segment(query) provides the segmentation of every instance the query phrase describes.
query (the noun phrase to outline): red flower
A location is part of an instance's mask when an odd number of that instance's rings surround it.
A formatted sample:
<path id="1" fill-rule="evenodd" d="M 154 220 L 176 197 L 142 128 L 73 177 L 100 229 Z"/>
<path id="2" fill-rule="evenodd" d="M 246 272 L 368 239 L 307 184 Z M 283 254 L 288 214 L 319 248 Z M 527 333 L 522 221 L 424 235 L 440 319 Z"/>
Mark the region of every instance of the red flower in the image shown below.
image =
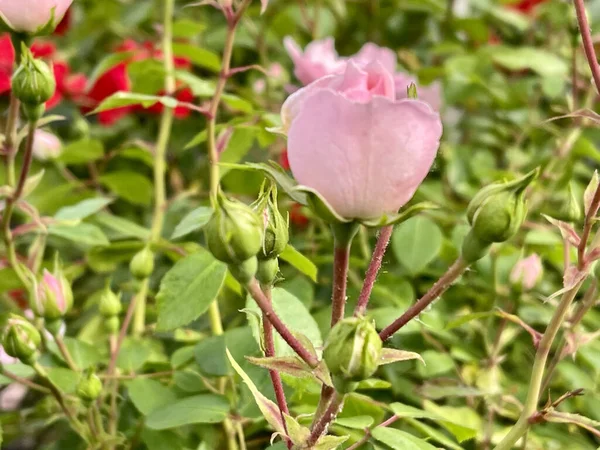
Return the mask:
<path id="1" fill-rule="evenodd" d="M 102 75 L 91 88 L 87 95 L 89 103 L 85 110 L 89 111 L 100 104 L 103 100 L 120 91 L 130 91 L 131 83 L 127 73 L 127 67 L 131 62 L 149 59 L 162 59 L 163 55 L 162 51 L 156 48 L 152 42 L 147 41 L 141 44 L 127 38 L 116 48 L 117 52 L 131 52 L 131 56 Z M 164 105 L 157 103 L 145 109 L 139 105 L 133 105 L 100 112 L 99 117 L 99 122 L 104 125 L 111 125 L 126 115 L 138 111 L 144 111 L 159 115 L 164 109 Z M 190 88 L 185 87 L 175 93 L 175 97 L 178 101 L 190 103 L 193 99 L 193 94 Z M 174 64 L 179 69 L 191 69 L 191 61 L 186 58 L 174 57 Z M 188 117 L 191 111 L 186 106 L 177 106 L 174 112 L 175 117 L 182 119 Z M 164 91 L 160 91 L 155 95 L 164 95 Z"/>
<path id="2" fill-rule="evenodd" d="M 10 91 L 11 87 L 11 78 L 13 70 L 15 55 L 14 49 L 9 34 L 0 35 L 0 95 Z"/>
<path id="3" fill-rule="evenodd" d="M 36 41 L 30 47 L 31 51 L 36 58 L 46 58 L 51 59 L 56 53 L 56 48 L 54 44 L 50 42 Z"/>
<path id="4" fill-rule="evenodd" d="M 310 221 L 308 217 L 303 213 L 302 209 L 302 205 L 295 203 L 290 209 L 289 214 L 289 218 L 291 223 L 300 228 L 304 228 L 308 225 Z"/>
<path id="5" fill-rule="evenodd" d="M 538 5 L 545 2 L 547 0 L 522 0 L 518 2 L 510 4 L 509 7 L 515 9 L 524 13 L 525 14 L 530 14 L 534 9 Z"/>
<path id="6" fill-rule="evenodd" d="M 71 9 L 69 8 L 66 12 L 61 21 L 57 26 L 54 32 L 54 34 L 62 36 L 62 35 L 67 34 L 66 33 L 70 27 L 71 17 Z"/>

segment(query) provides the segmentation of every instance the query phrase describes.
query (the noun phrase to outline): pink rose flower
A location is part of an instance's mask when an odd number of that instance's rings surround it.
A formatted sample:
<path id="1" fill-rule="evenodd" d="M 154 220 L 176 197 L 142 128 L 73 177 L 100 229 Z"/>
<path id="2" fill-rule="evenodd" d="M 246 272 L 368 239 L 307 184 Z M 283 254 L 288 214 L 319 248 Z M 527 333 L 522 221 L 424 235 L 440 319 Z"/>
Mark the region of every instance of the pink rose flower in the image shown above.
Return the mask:
<path id="1" fill-rule="evenodd" d="M 311 42 L 303 52 L 296 42 L 290 37 L 286 37 L 284 41 L 285 46 L 294 64 L 294 73 L 300 82 L 307 85 L 327 75 L 340 74 L 344 72 L 349 61 L 353 61 L 357 65 L 364 68 L 374 62 L 379 62 L 392 76 L 396 85 L 397 99 L 407 98 L 407 87 L 413 82 L 417 87 L 418 98 L 428 103 L 436 111 L 441 108 L 441 87 L 440 83 L 434 83 L 429 86 L 419 86 L 415 78 L 403 72 L 396 72 L 397 60 L 395 52 L 388 48 L 381 47 L 373 43 L 367 43 L 354 55 L 347 58 L 338 56 L 334 46 L 334 40 L 330 38 Z"/>
<path id="2" fill-rule="evenodd" d="M 541 278 L 543 273 L 543 267 L 541 259 L 538 255 L 534 253 L 528 257 L 518 261 L 513 268 L 510 275 L 510 280 L 514 285 L 521 286 L 526 290 L 531 290 L 538 282 Z"/>
<path id="3" fill-rule="evenodd" d="M 372 219 L 395 213 L 410 199 L 427 174 L 435 158 L 442 132 L 442 125 L 438 114 L 426 103 L 420 100 L 406 99 L 398 100 L 393 76 L 379 60 L 362 66 L 350 60 L 343 74 L 327 76 L 297 91 L 287 99 L 282 108 L 283 131 L 288 134 L 288 157 L 293 175 L 300 184 L 318 192 L 339 215 L 347 219 Z"/>
<path id="4" fill-rule="evenodd" d="M 52 32 L 62 19 L 73 0 L 0 0 L 0 17 L 13 31 L 29 33 L 35 33 L 48 26 L 48 32 Z"/>
<path id="5" fill-rule="evenodd" d="M 49 132 L 39 129 L 35 133 L 33 144 L 33 154 L 36 159 L 44 161 L 57 158 L 62 153 L 62 146 L 61 142 L 57 136 Z"/>

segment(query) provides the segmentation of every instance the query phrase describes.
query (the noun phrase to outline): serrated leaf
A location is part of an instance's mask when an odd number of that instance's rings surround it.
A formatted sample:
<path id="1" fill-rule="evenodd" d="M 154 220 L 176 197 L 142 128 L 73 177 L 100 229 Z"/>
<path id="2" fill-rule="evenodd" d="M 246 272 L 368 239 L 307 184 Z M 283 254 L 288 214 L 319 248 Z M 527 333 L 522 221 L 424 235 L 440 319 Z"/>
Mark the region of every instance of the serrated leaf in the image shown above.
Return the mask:
<path id="1" fill-rule="evenodd" d="M 203 394 L 182 399 L 166 405 L 155 410 L 147 416 L 146 425 L 149 429 L 161 430 L 178 428 L 186 425 L 204 423 L 202 424 L 220 423 L 227 417 L 230 407 L 229 403 L 224 396 L 209 394 Z"/>
<path id="2" fill-rule="evenodd" d="M 394 349 L 388 348 L 383 348 L 381 358 L 379 364 L 381 365 L 390 364 L 396 362 L 418 359 L 424 364 L 426 364 L 420 354 L 413 352 Z"/>
<path id="3" fill-rule="evenodd" d="M 48 227 L 49 235 L 63 238 L 68 240 L 83 248 L 86 248 L 98 246 L 105 246 L 109 245 L 109 241 L 101 230 L 97 226 L 87 223 L 79 223 L 74 225 L 62 224 L 55 224 Z"/>
<path id="4" fill-rule="evenodd" d="M 246 356 L 246 359 L 251 363 L 264 368 L 281 372 L 297 377 L 301 377 L 312 376 L 312 369 L 300 359 L 294 356 L 282 357 L 264 357 L 260 358 L 256 357 Z"/>
<path id="5" fill-rule="evenodd" d="M 310 435 L 310 429 L 301 425 L 292 417 L 284 413 L 284 417 L 287 431 L 288 431 L 288 436 L 291 440 L 294 445 L 300 445 L 306 441 Z"/>
<path id="6" fill-rule="evenodd" d="M 330 436 L 324 436 L 319 439 L 313 448 L 313 450 L 332 450 L 336 449 L 346 441 L 350 437 L 346 436 L 334 436 L 328 435 Z"/>
<path id="7" fill-rule="evenodd" d="M 54 218 L 58 220 L 79 220 L 84 219 L 100 211 L 113 202 L 114 199 L 101 197 L 81 201 L 75 205 L 61 208 L 55 215 Z"/>
<path id="8" fill-rule="evenodd" d="M 195 209 L 186 215 L 176 227 L 170 239 L 177 239 L 191 233 L 199 230 L 203 228 L 211 217 L 213 210 L 211 207 L 203 206 Z"/>
<path id="9" fill-rule="evenodd" d="M 250 378 L 239 365 L 232 356 L 228 348 L 226 348 L 226 353 L 230 363 L 238 375 L 240 376 L 251 392 L 257 405 L 261 411 L 264 417 L 267 421 L 274 429 L 277 432 L 285 435 L 285 430 L 279 409 L 277 405 L 262 394 Z"/>
<path id="10" fill-rule="evenodd" d="M 164 331 L 171 330 L 186 325 L 204 313 L 215 299 L 224 281 L 226 270 L 226 264 L 216 260 L 208 251 L 201 252 L 190 255 L 180 261 L 166 274 L 162 280 L 157 298 L 158 314 L 157 330 Z"/>
<path id="11" fill-rule="evenodd" d="M 140 105 L 145 108 L 149 108 L 157 103 L 159 103 L 166 107 L 171 108 L 177 107 L 179 103 L 175 98 L 167 96 L 160 96 L 120 91 L 103 100 L 93 111 L 88 114 L 92 115 L 104 111 L 129 106 Z"/>
<path id="12" fill-rule="evenodd" d="M 302 273 L 310 278 L 313 282 L 317 282 L 318 270 L 316 265 L 309 259 L 303 254 L 290 245 L 287 245 L 283 252 L 279 255 L 280 259 L 287 262 Z"/>

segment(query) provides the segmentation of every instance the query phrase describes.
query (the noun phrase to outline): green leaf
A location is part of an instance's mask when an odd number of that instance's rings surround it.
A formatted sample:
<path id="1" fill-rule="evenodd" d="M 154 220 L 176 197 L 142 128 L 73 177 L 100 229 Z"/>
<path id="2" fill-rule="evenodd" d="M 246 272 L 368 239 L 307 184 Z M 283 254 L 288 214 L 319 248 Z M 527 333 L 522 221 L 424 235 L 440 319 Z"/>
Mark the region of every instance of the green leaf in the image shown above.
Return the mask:
<path id="1" fill-rule="evenodd" d="M 129 106 L 140 105 L 145 108 L 148 108 L 159 102 L 166 107 L 171 108 L 177 107 L 178 102 L 175 98 L 167 96 L 158 96 L 120 91 L 103 100 L 90 114 L 95 114 L 107 110 Z"/>
<path id="2" fill-rule="evenodd" d="M 49 235 L 59 237 L 73 242 L 78 246 L 85 249 L 86 248 L 97 246 L 104 246 L 109 245 L 109 241 L 101 230 L 97 226 L 87 223 L 82 222 L 74 225 L 60 224 L 51 225 L 48 229 Z"/>
<path id="3" fill-rule="evenodd" d="M 288 263 L 315 282 L 317 281 L 318 269 L 316 265 L 309 259 L 303 254 L 290 245 L 287 245 L 284 251 L 280 254 L 280 258 Z"/>
<path id="4" fill-rule="evenodd" d="M 335 436 L 327 435 L 321 437 L 313 448 L 315 450 L 332 450 L 336 449 L 348 439 L 348 436 Z"/>
<path id="5" fill-rule="evenodd" d="M 114 232 L 118 238 L 136 238 L 142 241 L 147 241 L 150 235 L 150 230 L 124 218 L 107 213 L 102 212 L 93 217 L 94 222 Z"/>
<path id="6" fill-rule="evenodd" d="M 7 372 L 11 374 L 16 375 L 23 378 L 30 378 L 35 376 L 35 371 L 31 367 L 20 362 L 17 362 L 13 364 L 7 364 L 3 365 L 3 369 Z M 6 377 L 0 374 L 0 385 L 5 385 L 13 383 L 13 380 Z"/>
<path id="7" fill-rule="evenodd" d="M 430 401 L 425 401 L 424 406 L 427 410 L 432 412 L 438 416 L 437 422 L 454 435 L 459 442 L 463 442 L 476 437 L 479 429 L 481 429 L 482 423 L 481 419 L 475 411 L 468 407 L 459 407 L 439 406 Z"/>
<path id="8" fill-rule="evenodd" d="M 231 365 L 241 378 L 250 390 L 258 406 L 268 423 L 279 433 L 285 433 L 285 429 L 281 418 L 281 414 L 277 405 L 262 394 L 250 378 L 239 365 L 235 360 L 228 349 L 226 349 L 227 356 Z"/>
<path id="9" fill-rule="evenodd" d="M 340 418 L 336 418 L 335 424 L 348 428 L 352 429 L 363 430 L 372 426 L 374 422 L 373 417 L 369 416 L 354 416 L 356 417 Z"/>
<path id="10" fill-rule="evenodd" d="M 215 91 L 216 87 L 214 82 L 209 80 L 205 80 L 187 71 L 181 70 L 175 70 L 175 76 L 177 80 L 182 82 L 188 86 L 192 91 L 195 97 L 209 97 L 213 96 Z"/>
<path id="11" fill-rule="evenodd" d="M 158 310 L 158 318 L 157 329 L 161 331 L 171 330 L 187 324 L 196 319 L 205 312 L 216 297 L 224 281 L 226 270 L 226 265 L 218 261 L 207 251 L 202 251 L 191 255 L 181 260 L 166 274 L 162 280 L 157 298 Z"/>
<path id="12" fill-rule="evenodd" d="M 87 254 L 87 262 L 90 268 L 95 271 L 101 273 L 106 273 L 114 271 L 119 264 L 128 262 L 143 248 L 144 244 L 139 241 L 121 241 L 112 243 L 108 246 L 92 248 Z"/>
<path id="13" fill-rule="evenodd" d="M 273 307 L 276 313 L 292 332 L 303 334 L 312 343 L 313 347 L 318 348 L 322 346 L 323 342 L 319 328 L 315 320 L 302 302 L 289 292 L 281 288 L 274 288 L 272 292 L 272 297 Z M 277 356 L 292 356 L 296 354 L 280 336 L 276 333 L 275 338 L 275 348 Z M 260 337 L 263 331 L 259 329 L 258 321 L 253 318 L 249 320 L 255 339 L 260 344 Z M 248 297 L 246 305 L 248 310 L 260 315 L 261 311 L 252 299 Z"/>
<path id="14" fill-rule="evenodd" d="M 424 440 L 403 431 L 396 429 L 384 427 L 377 427 L 372 430 L 372 436 L 377 440 L 395 450 L 436 450 L 436 448 Z"/>
<path id="15" fill-rule="evenodd" d="M 421 355 L 425 363 L 424 365 L 419 365 L 417 370 L 422 377 L 429 378 L 437 376 L 454 370 L 455 366 L 452 357 L 446 353 L 442 353 L 434 350 L 426 350 Z"/>
<path id="16" fill-rule="evenodd" d="M 251 148 L 254 142 L 258 129 L 257 127 L 237 127 L 233 132 L 226 147 L 219 157 L 219 162 L 224 163 L 239 163 Z M 220 172 L 222 178 L 231 168 L 227 166 L 223 166 Z"/>
<path id="17" fill-rule="evenodd" d="M 146 416 L 158 409 L 166 405 L 174 403 L 178 398 L 173 391 L 158 381 L 146 378 L 139 378 L 127 384 L 129 397 L 140 413 Z"/>
<path id="18" fill-rule="evenodd" d="M 112 203 L 113 199 L 101 197 L 81 201 L 75 205 L 61 208 L 54 216 L 56 220 L 79 220 L 84 219 L 98 212 L 111 203 Z"/>
<path id="19" fill-rule="evenodd" d="M 437 224 L 427 217 L 418 216 L 412 218 L 398 226 L 395 230 L 392 237 L 392 248 L 397 259 L 412 275 L 416 275 L 422 272 L 428 265 L 432 261 L 438 256 L 442 246 L 443 235 Z"/>
<path id="20" fill-rule="evenodd" d="M 101 141 L 89 139 L 82 139 L 66 145 L 57 160 L 68 165 L 72 165 L 85 164 L 100 159 L 104 156 L 104 148 Z"/>
<path id="21" fill-rule="evenodd" d="M 173 51 L 175 56 L 188 58 L 194 65 L 217 72 L 219 72 L 221 68 L 221 61 L 219 56 L 215 53 L 205 49 L 196 46 L 192 44 L 180 43 L 173 43 Z"/>
<path id="22" fill-rule="evenodd" d="M 47 369 L 49 379 L 64 393 L 71 394 L 75 392 L 80 379 L 80 374 L 69 369 L 60 367 L 51 367 Z"/>
<path id="23" fill-rule="evenodd" d="M 117 367 L 126 372 L 135 372 L 143 367 L 152 355 L 152 349 L 150 341 L 131 338 L 126 338 L 123 343 L 117 359 Z"/>
<path id="24" fill-rule="evenodd" d="M 63 340 L 76 366 L 80 369 L 84 369 L 95 366 L 103 359 L 98 347 L 87 343 L 72 337 L 64 337 Z M 64 360 L 60 351 L 54 342 L 49 342 L 48 345 L 49 350 L 57 357 L 62 360 Z"/>
<path id="25" fill-rule="evenodd" d="M 229 403 L 224 396 L 209 394 L 203 394 L 176 401 L 159 408 L 148 415 L 146 421 L 146 426 L 151 429 L 158 430 L 162 430 L 176 428 L 192 424 L 204 423 L 208 424 L 221 422 L 226 418 L 230 408 Z"/>
<path id="26" fill-rule="evenodd" d="M 153 188 L 152 182 L 146 177 L 136 172 L 128 171 L 116 171 L 101 175 L 98 180 L 117 196 L 132 203 L 137 205 L 148 206 L 152 202 Z"/>
<path id="27" fill-rule="evenodd" d="M 203 206 L 195 209 L 186 215 L 176 227 L 170 239 L 177 239 L 191 233 L 199 230 L 203 228 L 211 217 L 213 210 L 211 207 Z"/>
<path id="28" fill-rule="evenodd" d="M 494 62 L 510 70 L 516 71 L 527 70 L 531 70 L 545 77 L 560 77 L 565 76 L 568 72 L 568 66 L 566 62 L 553 53 L 543 49 L 531 47 L 519 47 L 495 46 L 490 48 L 491 57 Z"/>

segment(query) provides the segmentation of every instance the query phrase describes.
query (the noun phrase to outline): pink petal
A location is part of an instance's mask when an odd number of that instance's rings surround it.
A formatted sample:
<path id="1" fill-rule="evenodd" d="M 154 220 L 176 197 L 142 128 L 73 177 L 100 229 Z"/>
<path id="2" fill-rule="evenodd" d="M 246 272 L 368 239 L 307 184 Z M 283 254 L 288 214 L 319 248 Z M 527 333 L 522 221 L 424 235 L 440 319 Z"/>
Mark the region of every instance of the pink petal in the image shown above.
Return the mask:
<path id="1" fill-rule="evenodd" d="M 394 213 L 410 199 L 429 171 L 437 152 L 442 131 L 439 115 L 423 102 L 416 100 L 396 101 L 375 95 L 369 103 L 354 102 L 329 89 L 318 89 L 305 100 L 300 111 L 291 123 L 288 139 L 288 155 L 292 171 L 298 182 L 319 192 L 339 214 L 346 218 L 375 218 L 387 213 Z"/>
<path id="2" fill-rule="evenodd" d="M 389 73 L 394 74 L 397 63 L 397 58 L 395 53 L 391 49 L 379 46 L 370 42 L 363 45 L 363 46 L 351 59 L 362 65 L 366 65 L 372 62 L 377 61 L 381 63 Z"/>

